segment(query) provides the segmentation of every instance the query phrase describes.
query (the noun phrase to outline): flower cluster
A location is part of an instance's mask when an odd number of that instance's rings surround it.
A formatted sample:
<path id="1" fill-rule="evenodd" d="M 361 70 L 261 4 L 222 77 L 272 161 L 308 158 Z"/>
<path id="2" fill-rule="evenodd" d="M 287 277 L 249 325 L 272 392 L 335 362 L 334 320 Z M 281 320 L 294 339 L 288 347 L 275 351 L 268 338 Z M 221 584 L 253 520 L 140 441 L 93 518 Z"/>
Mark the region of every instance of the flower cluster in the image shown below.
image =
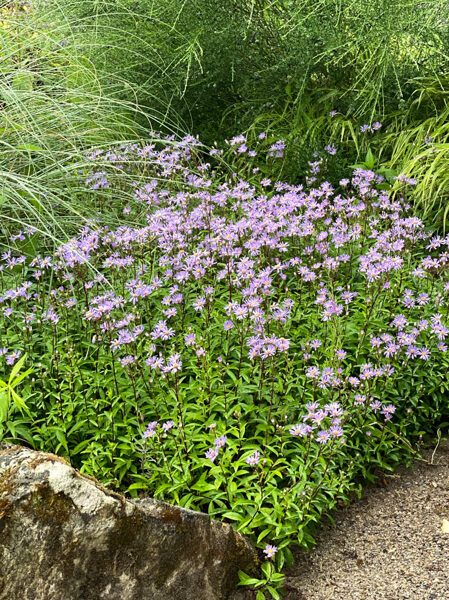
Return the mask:
<path id="1" fill-rule="evenodd" d="M 449 238 L 428 232 L 421 219 L 412 213 L 407 197 L 415 181 L 398 176 L 400 192 L 390 196 L 382 176 L 360 167 L 337 183 L 327 181 L 322 170 L 338 151 L 332 142 L 324 149 L 329 156 L 311 161 L 304 184 L 276 181 L 267 167 L 284 154 L 285 143 L 261 133 L 254 143 L 242 135 L 232 138 L 225 149 L 214 148 L 208 154 L 195 137 L 158 139 L 150 144 L 133 144 L 88 154 L 92 167 L 83 175 L 87 195 L 108 199 L 120 217 L 119 226 L 106 225 L 98 213 L 72 238 L 50 253 L 32 256 L 20 250 L 35 230 L 11 231 L 10 249 L 0 260 L 0 370 L 7 372 L 26 352 L 40 372 L 32 387 L 34 418 L 21 417 L 20 431 L 50 448 L 85 456 L 83 468 L 115 485 L 145 487 L 151 494 L 237 521 L 247 533 L 267 527 L 274 542 L 302 531 L 322 510 L 352 488 L 356 475 L 366 475 L 370 466 L 384 466 L 409 434 L 443 411 L 439 395 L 447 365 L 449 283 L 443 278 L 449 257 Z M 128 189 L 126 205 L 114 206 L 115 185 Z M 222 161 L 230 161 L 237 171 L 231 175 L 222 170 Z M 264 551 L 272 559 L 278 548 L 269 544 Z M 363 131 L 377 131 L 381 125 L 375 122 Z"/>

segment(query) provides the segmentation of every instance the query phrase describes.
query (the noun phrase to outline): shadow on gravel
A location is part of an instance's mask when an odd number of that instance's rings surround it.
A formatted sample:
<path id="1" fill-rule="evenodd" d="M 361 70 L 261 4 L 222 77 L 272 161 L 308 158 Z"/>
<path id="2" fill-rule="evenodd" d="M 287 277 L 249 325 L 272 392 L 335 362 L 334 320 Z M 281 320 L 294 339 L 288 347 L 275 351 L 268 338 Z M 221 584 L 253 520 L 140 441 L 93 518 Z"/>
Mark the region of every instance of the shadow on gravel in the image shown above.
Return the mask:
<path id="1" fill-rule="evenodd" d="M 385 475 L 379 483 L 365 489 L 362 498 L 334 513 L 336 527 L 325 525 L 317 537 L 317 545 L 311 553 L 297 551 L 294 565 L 287 574 L 284 600 L 443 600 L 449 597 L 449 533 L 443 533 L 443 521 L 449 518 L 449 442 L 441 442 L 435 453 L 433 448 L 423 452 L 424 458 L 431 462 L 433 452 L 433 465 L 418 461 L 412 469 L 399 468 L 394 475 Z"/>

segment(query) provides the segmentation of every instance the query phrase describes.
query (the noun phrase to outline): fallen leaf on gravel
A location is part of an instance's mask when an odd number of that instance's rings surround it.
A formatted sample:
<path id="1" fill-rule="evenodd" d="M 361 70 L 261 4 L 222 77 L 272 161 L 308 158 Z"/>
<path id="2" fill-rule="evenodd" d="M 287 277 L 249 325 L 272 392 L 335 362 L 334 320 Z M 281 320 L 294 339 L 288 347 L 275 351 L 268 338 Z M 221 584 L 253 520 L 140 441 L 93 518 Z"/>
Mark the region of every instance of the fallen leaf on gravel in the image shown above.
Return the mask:
<path id="1" fill-rule="evenodd" d="M 434 482 L 432 480 L 429 484 L 430 486 L 436 488 L 437 486 L 438 485 Z"/>
<path id="2" fill-rule="evenodd" d="M 445 519 L 443 519 L 442 528 L 442 532 L 445 533 L 449 533 L 449 520 Z"/>

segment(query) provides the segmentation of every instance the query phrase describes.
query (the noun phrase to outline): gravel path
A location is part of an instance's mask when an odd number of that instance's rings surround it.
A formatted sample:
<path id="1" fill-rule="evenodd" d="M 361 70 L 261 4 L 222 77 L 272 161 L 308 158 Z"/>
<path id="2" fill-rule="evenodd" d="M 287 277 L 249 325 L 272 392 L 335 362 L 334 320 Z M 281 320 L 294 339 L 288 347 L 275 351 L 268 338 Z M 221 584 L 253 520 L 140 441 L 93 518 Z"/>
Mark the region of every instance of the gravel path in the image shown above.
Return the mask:
<path id="1" fill-rule="evenodd" d="M 284 600 L 449 600 L 449 533 L 442 533 L 443 518 L 449 520 L 449 443 L 440 444 L 432 465 L 417 461 L 413 470 L 400 469 L 392 476 L 387 476 L 382 484 L 365 489 L 362 499 L 335 513 L 336 529 L 330 525 L 323 528 L 319 535 L 317 545 L 311 554 L 299 553 L 286 581 L 287 595 Z M 431 450 L 423 455 L 429 460 L 432 454 Z"/>

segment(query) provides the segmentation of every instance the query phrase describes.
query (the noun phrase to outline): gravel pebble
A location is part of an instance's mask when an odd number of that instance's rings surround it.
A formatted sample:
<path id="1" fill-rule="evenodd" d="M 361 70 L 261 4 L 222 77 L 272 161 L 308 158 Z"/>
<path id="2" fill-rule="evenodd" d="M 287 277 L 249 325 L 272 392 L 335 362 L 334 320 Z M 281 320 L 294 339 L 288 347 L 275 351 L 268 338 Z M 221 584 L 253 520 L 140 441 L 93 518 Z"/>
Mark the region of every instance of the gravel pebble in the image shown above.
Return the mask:
<path id="1" fill-rule="evenodd" d="M 394 475 L 385 476 L 384 483 L 366 488 L 361 499 L 334 514 L 336 527 L 324 525 L 317 538 L 317 544 L 312 552 L 298 551 L 286 580 L 287 600 L 449 600 L 449 534 L 442 532 L 443 519 L 449 519 L 449 443 L 440 444 L 432 465 L 417 461 L 413 469 L 400 468 Z M 430 461 L 431 450 L 423 455 Z"/>

